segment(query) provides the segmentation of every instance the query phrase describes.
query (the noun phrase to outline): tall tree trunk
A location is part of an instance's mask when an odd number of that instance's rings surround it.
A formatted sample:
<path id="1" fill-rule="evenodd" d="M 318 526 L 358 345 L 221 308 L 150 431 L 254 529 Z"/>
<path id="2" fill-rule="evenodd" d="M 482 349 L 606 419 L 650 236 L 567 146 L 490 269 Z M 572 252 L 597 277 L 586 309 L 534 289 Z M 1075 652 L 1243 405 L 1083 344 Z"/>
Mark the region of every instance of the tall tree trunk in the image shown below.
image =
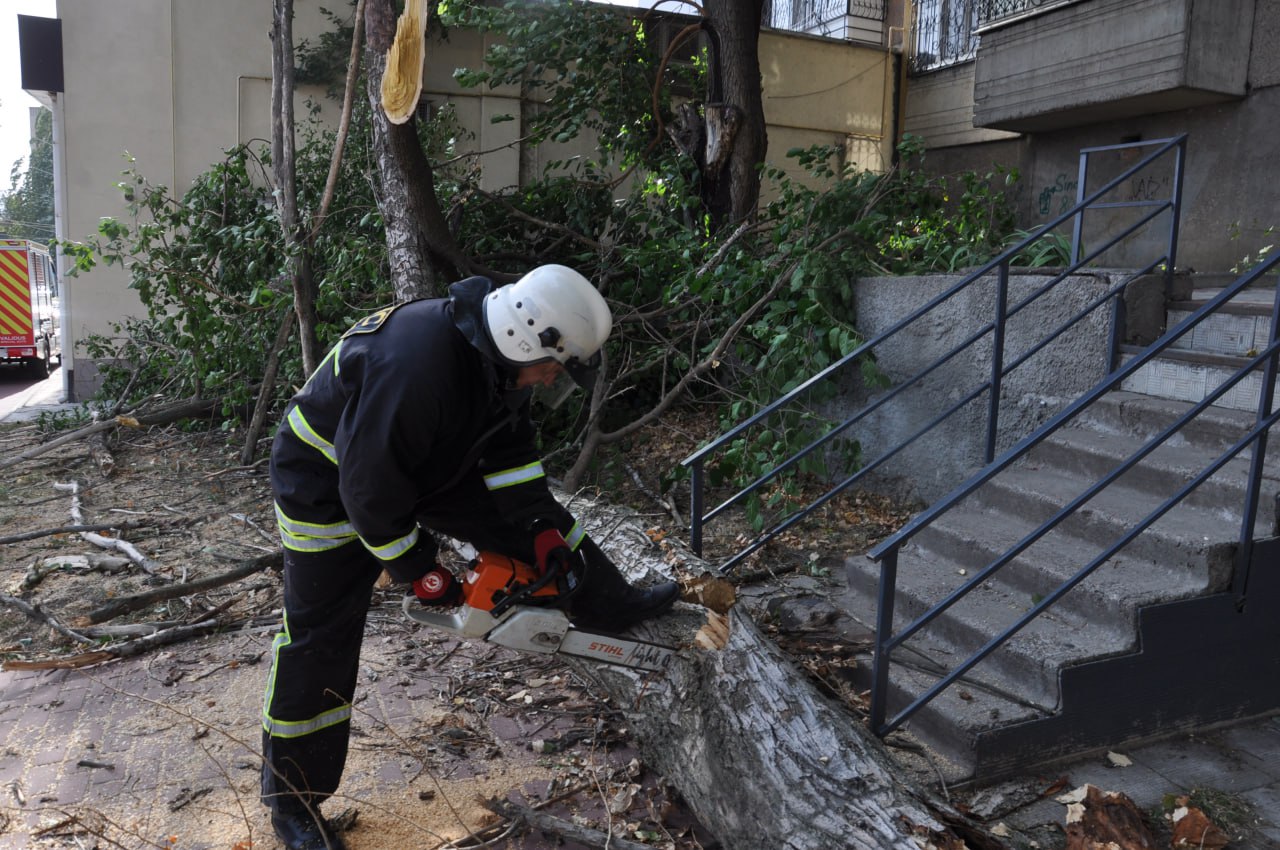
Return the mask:
<path id="1" fill-rule="evenodd" d="M 704 117 L 707 133 L 704 199 L 716 230 L 734 226 L 755 215 L 759 196 L 760 180 L 758 166 L 764 161 L 767 145 L 758 49 L 763 0 L 707 0 L 704 6 L 713 53 L 713 70 Z"/>
<path id="2" fill-rule="evenodd" d="M 298 318 L 302 360 L 305 374 L 310 375 L 319 363 L 318 342 L 316 332 L 315 288 L 309 260 L 306 235 L 300 225 L 297 205 L 295 128 L 293 104 L 295 83 L 294 49 L 292 39 L 293 0 L 273 0 L 272 163 L 276 195 L 287 254 L 287 268 L 294 298 L 294 308 Z"/>
<path id="3" fill-rule="evenodd" d="M 418 139 L 414 117 L 402 124 L 390 123 L 381 104 L 381 81 L 386 68 L 386 54 L 394 39 L 396 18 L 392 0 L 368 0 L 365 13 L 367 88 L 371 106 L 374 151 L 378 167 L 377 199 L 385 228 L 394 289 L 398 301 L 443 294 L 445 284 L 470 272 L 471 264 L 453 238 L 436 196 L 433 171 Z"/>

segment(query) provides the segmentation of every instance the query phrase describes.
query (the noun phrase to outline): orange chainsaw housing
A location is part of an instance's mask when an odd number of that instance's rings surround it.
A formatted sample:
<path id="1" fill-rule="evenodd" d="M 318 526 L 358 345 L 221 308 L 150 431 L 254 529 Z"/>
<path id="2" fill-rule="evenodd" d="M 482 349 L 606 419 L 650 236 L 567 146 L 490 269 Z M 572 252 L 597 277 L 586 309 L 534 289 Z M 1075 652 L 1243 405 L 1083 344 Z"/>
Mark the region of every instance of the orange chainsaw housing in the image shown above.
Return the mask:
<path id="1" fill-rule="evenodd" d="M 481 551 L 469 566 L 464 583 L 463 593 L 465 605 L 484 611 L 492 610 L 498 600 L 518 590 L 520 586 L 530 585 L 538 579 L 537 571 L 526 563 L 493 552 Z M 533 593 L 531 598 L 540 599 L 560 595 L 554 581 Z"/>

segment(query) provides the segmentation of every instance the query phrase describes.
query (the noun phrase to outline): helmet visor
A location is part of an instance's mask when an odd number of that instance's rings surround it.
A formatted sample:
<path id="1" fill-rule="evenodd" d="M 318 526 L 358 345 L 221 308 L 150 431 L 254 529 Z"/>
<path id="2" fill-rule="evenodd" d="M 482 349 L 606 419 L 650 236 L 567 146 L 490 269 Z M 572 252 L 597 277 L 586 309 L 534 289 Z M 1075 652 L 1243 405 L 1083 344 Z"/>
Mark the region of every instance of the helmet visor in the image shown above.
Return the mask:
<path id="1" fill-rule="evenodd" d="M 557 409 L 579 387 L 568 373 L 562 371 L 550 385 L 537 384 L 533 388 L 533 399 L 548 409 Z"/>
<path id="2" fill-rule="evenodd" d="M 573 356 L 563 364 L 565 369 L 576 385 L 586 390 L 590 391 L 594 385 L 602 359 L 601 351 L 597 351 L 585 361 Z"/>

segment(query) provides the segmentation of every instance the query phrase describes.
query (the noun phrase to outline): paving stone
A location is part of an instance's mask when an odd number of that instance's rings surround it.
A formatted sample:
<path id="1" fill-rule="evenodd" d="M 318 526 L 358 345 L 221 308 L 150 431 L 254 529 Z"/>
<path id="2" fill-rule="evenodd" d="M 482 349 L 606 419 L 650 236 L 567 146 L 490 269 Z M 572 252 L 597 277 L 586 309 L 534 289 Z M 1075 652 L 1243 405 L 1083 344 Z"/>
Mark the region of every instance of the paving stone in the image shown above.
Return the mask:
<path id="1" fill-rule="evenodd" d="M 1261 722 L 1223 730 L 1219 736 L 1223 746 L 1228 750 L 1238 753 L 1246 763 L 1274 779 L 1280 779 L 1280 724 L 1275 717 Z"/>
<path id="2" fill-rule="evenodd" d="M 1267 774 L 1247 763 L 1240 753 L 1226 750 L 1199 739 L 1183 739 L 1151 745 L 1130 756 L 1139 763 L 1158 773 L 1176 787 L 1169 791 L 1188 791 L 1200 788 L 1209 788 L 1226 792 L 1239 792 L 1267 785 L 1272 780 Z"/>

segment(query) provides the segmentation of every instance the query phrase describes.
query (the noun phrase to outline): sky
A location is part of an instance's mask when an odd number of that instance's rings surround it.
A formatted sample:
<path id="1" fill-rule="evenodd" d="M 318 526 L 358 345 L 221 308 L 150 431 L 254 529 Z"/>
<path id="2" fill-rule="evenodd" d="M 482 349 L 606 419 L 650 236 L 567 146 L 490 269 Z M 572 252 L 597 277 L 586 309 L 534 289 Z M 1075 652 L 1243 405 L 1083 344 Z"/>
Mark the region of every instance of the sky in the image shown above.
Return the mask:
<path id="1" fill-rule="evenodd" d="M 17 14 L 47 17 L 56 17 L 56 0 L 0 0 L 0 191 L 8 191 L 10 168 L 16 159 L 25 159 L 29 152 L 29 107 L 39 105 L 37 101 L 21 89 L 19 44 L 17 30 Z"/>

